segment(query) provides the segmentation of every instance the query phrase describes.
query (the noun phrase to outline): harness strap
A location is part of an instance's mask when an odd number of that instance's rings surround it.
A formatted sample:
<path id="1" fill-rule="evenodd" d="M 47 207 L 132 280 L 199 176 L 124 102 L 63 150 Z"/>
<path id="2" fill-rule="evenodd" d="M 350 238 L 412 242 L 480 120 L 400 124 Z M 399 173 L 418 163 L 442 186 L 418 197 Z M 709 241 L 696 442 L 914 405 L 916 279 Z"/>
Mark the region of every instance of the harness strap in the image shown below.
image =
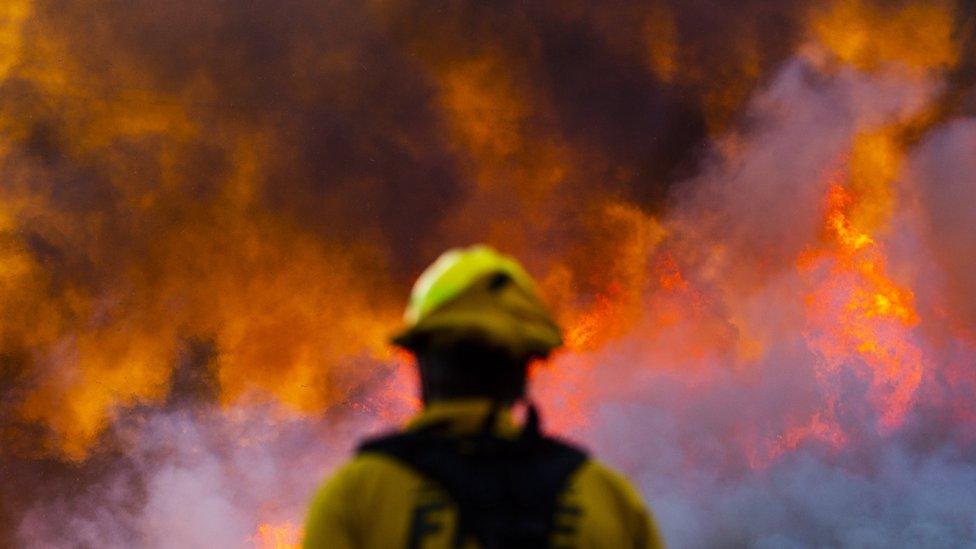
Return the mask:
<path id="1" fill-rule="evenodd" d="M 440 485 L 456 505 L 458 512 L 455 546 L 460 546 L 468 537 L 474 537 L 484 548 L 505 547 L 547 547 L 553 528 L 559 494 L 564 490 L 569 478 L 588 459 L 585 450 L 540 433 L 538 414 L 534 406 L 530 405 L 526 423 L 521 435 L 513 440 L 495 436 L 490 429 L 483 429 L 471 435 L 447 436 L 435 428 L 396 433 L 368 440 L 359 447 L 359 453 L 378 453 L 395 459 Z"/>

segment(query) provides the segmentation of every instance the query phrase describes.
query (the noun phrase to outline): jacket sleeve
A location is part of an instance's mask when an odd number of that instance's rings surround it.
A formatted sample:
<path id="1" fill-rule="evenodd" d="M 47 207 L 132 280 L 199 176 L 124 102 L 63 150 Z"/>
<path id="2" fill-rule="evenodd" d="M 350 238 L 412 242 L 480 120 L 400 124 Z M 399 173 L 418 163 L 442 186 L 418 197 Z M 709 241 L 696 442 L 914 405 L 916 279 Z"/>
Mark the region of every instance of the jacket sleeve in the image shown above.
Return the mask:
<path id="1" fill-rule="evenodd" d="M 614 471 L 610 471 L 625 501 L 628 511 L 626 521 L 633 540 L 633 546 L 637 549 L 663 549 L 665 545 L 656 522 L 639 492 L 625 478 Z"/>
<path id="2" fill-rule="evenodd" d="M 653 517 L 642 505 L 639 511 L 639 516 L 637 520 L 637 533 L 635 546 L 640 549 L 663 549 L 665 546 L 656 523 Z"/>
<path id="3" fill-rule="evenodd" d="M 351 471 L 349 465 L 342 468 L 320 487 L 311 503 L 305 526 L 303 549 L 350 549 L 356 546 L 352 518 L 352 511 L 348 505 L 356 499 L 348 497 L 351 489 Z"/>

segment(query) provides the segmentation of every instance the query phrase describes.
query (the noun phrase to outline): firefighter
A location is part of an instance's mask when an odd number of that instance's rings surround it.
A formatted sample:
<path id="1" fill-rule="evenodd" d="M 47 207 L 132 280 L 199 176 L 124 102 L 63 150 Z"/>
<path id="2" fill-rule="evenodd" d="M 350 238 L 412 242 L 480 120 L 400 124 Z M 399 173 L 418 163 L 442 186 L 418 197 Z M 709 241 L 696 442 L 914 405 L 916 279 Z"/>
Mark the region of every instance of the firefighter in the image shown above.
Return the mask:
<path id="1" fill-rule="evenodd" d="M 524 422 L 518 426 L 511 413 L 512 404 L 525 399 L 527 365 L 531 360 L 545 357 L 562 343 L 560 331 L 540 299 L 534 282 L 516 261 L 483 245 L 447 251 L 418 278 L 405 315 L 406 329 L 392 340 L 415 355 L 419 369 L 424 408 L 402 431 L 363 442 L 356 455 L 317 491 L 307 518 L 304 543 L 305 549 L 481 547 L 488 548 L 549 547 L 661 548 L 662 543 L 655 524 L 638 494 L 620 474 L 589 458 L 583 449 L 540 433 L 538 411 L 527 402 Z"/>

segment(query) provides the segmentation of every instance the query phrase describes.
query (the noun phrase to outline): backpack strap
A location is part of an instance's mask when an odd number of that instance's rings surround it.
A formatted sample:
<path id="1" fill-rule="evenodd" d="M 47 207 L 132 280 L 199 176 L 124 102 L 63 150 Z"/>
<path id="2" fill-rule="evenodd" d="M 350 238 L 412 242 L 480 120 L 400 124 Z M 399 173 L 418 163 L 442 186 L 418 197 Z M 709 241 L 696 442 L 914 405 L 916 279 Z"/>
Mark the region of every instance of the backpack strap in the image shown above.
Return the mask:
<path id="1" fill-rule="evenodd" d="M 539 420 L 535 407 L 530 405 L 526 424 L 521 435 L 513 440 L 496 437 L 491 433 L 490 426 L 472 435 L 448 436 L 435 427 L 414 431 L 396 433 L 368 440 L 360 446 L 359 453 L 376 453 L 396 459 L 439 485 L 456 504 L 458 511 L 455 545 L 459 546 L 469 537 L 475 537 L 484 548 L 503 547 L 547 547 L 553 529 L 559 495 L 566 487 L 569 478 L 587 459 L 586 452 L 578 447 L 540 433 L 538 427 Z"/>

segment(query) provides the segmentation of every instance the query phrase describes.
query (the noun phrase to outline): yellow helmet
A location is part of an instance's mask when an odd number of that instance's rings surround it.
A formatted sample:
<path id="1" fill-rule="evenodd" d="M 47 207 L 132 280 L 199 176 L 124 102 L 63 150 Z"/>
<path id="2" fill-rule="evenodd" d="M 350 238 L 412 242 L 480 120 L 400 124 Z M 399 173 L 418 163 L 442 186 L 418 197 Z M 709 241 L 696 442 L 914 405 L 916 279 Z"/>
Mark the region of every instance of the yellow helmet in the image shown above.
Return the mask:
<path id="1" fill-rule="evenodd" d="M 451 249 L 440 256 L 415 282 L 404 317 L 406 328 L 392 340 L 395 344 L 411 350 L 434 346 L 450 345 L 460 341 L 477 342 L 504 349 L 520 359 L 536 356 L 543 357 L 562 344 L 559 328 L 541 300 L 535 283 L 517 261 L 483 244 L 466 248 Z"/>

